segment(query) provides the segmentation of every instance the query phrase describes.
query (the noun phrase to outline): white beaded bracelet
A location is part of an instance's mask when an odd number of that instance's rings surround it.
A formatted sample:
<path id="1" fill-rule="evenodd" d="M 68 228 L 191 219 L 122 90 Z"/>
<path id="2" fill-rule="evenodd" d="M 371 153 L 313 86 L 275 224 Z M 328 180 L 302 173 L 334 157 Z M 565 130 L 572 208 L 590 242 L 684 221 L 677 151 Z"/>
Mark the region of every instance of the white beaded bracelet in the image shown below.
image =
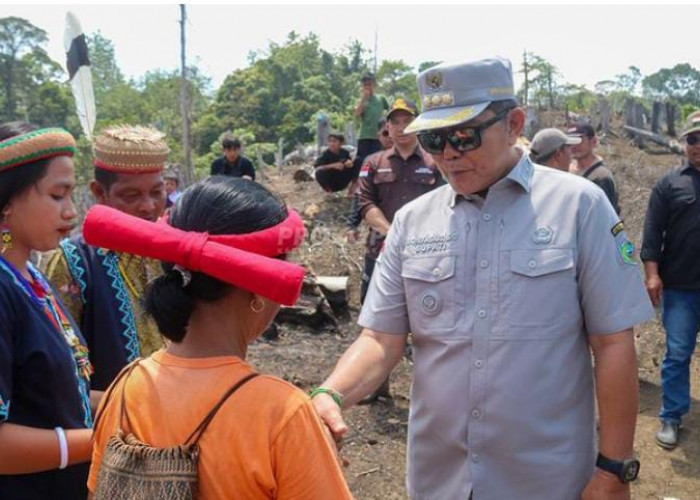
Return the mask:
<path id="1" fill-rule="evenodd" d="M 55 427 L 54 430 L 58 438 L 59 444 L 60 458 L 60 462 L 59 469 L 65 469 L 68 464 L 68 445 L 66 435 L 64 429 L 61 427 Z"/>

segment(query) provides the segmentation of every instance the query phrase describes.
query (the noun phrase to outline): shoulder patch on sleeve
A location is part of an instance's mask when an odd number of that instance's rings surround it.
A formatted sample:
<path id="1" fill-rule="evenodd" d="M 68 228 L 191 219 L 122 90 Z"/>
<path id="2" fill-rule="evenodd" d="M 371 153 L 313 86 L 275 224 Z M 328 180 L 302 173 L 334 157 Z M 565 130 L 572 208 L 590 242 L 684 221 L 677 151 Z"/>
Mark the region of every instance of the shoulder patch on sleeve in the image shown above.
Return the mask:
<path id="1" fill-rule="evenodd" d="M 614 225 L 611 229 L 611 234 L 612 232 L 613 237 L 617 237 L 618 234 L 624 230 L 624 225 L 622 221 L 620 221 Z"/>
<path id="2" fill-rule="evenodd" d="M 359 177 L 367 177 L 369 173 L 370 169 L 370 165 L 369 163 L 365 163 L 361 168 L 360 172 L 359 173 Z"/>

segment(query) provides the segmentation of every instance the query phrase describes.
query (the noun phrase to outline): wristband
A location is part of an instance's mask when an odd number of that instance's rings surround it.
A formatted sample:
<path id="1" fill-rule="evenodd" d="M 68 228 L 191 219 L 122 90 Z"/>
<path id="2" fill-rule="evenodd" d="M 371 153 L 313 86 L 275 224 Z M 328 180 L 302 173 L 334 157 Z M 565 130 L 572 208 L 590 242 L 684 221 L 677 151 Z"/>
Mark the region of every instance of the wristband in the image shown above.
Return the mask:
<path id="1" fill-rule="evenodd" d="M 68 464 L 68 445 L 66 435 L 64 429 L 61 427 L 55 427 L 54 430 L 57 436 L 59 443 L 60 463 L 58 468 L 62 470 L 66 468 Z"/>
<path id="2" fill-rule="evenodd" d="M 326 394 L 330 395 L 337 405 L 340 407 L 342 406 L 342 395 L 337 391 L 333 389 L 329 388 L 322 387 L 318 387 L 310 391 L 309 395 L 312 399 L 316 396 L 320 394 Z"/>

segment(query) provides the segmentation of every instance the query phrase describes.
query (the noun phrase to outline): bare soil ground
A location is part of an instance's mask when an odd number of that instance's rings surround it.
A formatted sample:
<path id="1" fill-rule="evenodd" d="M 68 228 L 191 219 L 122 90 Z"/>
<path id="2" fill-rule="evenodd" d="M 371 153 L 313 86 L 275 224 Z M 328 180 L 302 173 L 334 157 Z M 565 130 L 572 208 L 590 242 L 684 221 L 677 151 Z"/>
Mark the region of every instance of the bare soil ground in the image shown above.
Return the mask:
<path id="1" fill-rule="evenodd" d="M 355 323 L 358 311 L 359 279 L 365 240 L 353 245 L 345 242 L 345 217 L 350 207 L 350 200 L 343 195 L 326 195 L 314 182 L 296 183 L 291 179 L 296 167 L 285 167 L 281 172 L 271 173 L 263 182 L 281 195 L 289 205 L 302 212 L 313 206 L 305 218 L 309 223 L 310 237 L 293 258 L 311 266 L 316 274 L 349 276 L 351 315 L 341 322 L 339 332 L 321 331 L 282 325 L 280 338 L 273 341 L 259 341 L 251 350 L 250 361 L 261 370 L 281 377 L 306 390 L 322 381 L 345 349 L 356 337 L 359 330 Z M 693 402 L 690 414 L 685 418 L 681 445 L 674 451 L 664 451 L 653 443 L 658 424 L 657 415 L 660 403 L 659 368 L 663 356 L 664 342 L 663 332 L 657 320 L 640 326 L 636 333 L 640 364 L 640 404 L 636 440 L 636 450 L 642 463 L 640 479 L 633 487 L 633 499 L 638 500 L 662 500 L 666 498 L 700 500 L 700 369 L 696 355 L 691 368 Z M 389 500 L 406 498 L 404 482 L 406 439 L 411 373 L 410 361 L 404 359 L 391 376 L 393 400 L 385 400 L 373 405 L 356 407 L 348 411 L 346 417 L 351 429 L 341 453 L 348 463 L 344 473 L 357 500 Z M 614 173 L 620 190 L 625 225 L 631 239 L 639 246 L 649 192 L 655 181 L 671 166 L 681 162 L 681 157 L 667 154 L 649 154 L 633 147 L 626 139 L 610 138 L 598 150 Z M 623 289 L 610 293 L 625 293 Z"/>

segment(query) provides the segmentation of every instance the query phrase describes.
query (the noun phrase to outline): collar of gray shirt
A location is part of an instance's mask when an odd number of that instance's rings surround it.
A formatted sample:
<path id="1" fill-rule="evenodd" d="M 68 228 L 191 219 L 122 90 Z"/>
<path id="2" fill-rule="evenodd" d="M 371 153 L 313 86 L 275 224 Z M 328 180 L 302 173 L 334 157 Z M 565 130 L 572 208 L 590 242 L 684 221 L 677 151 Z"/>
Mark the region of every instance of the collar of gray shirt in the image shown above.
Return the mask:
<path id="1" fill-rule="evenodd" d="M 517 149 L 521 152 L 521 157 L 518 162 L 505 177 L 492 185 L 489 189 L 496 187 L 504 183 L 514 183 L 520 186 L 526 193 L 530 193 L 532 179 L 534 170 L 534 166 L 528 155 L 520 148 Z M 452 194 L 450 197 L 450 207 L 453 208 L 459 201 L 463 200 L 473 202 L 479 204 L 483 203 L 484 198 L 477 194 L 463 195 L 457 193 L 450 187 Z"/>

